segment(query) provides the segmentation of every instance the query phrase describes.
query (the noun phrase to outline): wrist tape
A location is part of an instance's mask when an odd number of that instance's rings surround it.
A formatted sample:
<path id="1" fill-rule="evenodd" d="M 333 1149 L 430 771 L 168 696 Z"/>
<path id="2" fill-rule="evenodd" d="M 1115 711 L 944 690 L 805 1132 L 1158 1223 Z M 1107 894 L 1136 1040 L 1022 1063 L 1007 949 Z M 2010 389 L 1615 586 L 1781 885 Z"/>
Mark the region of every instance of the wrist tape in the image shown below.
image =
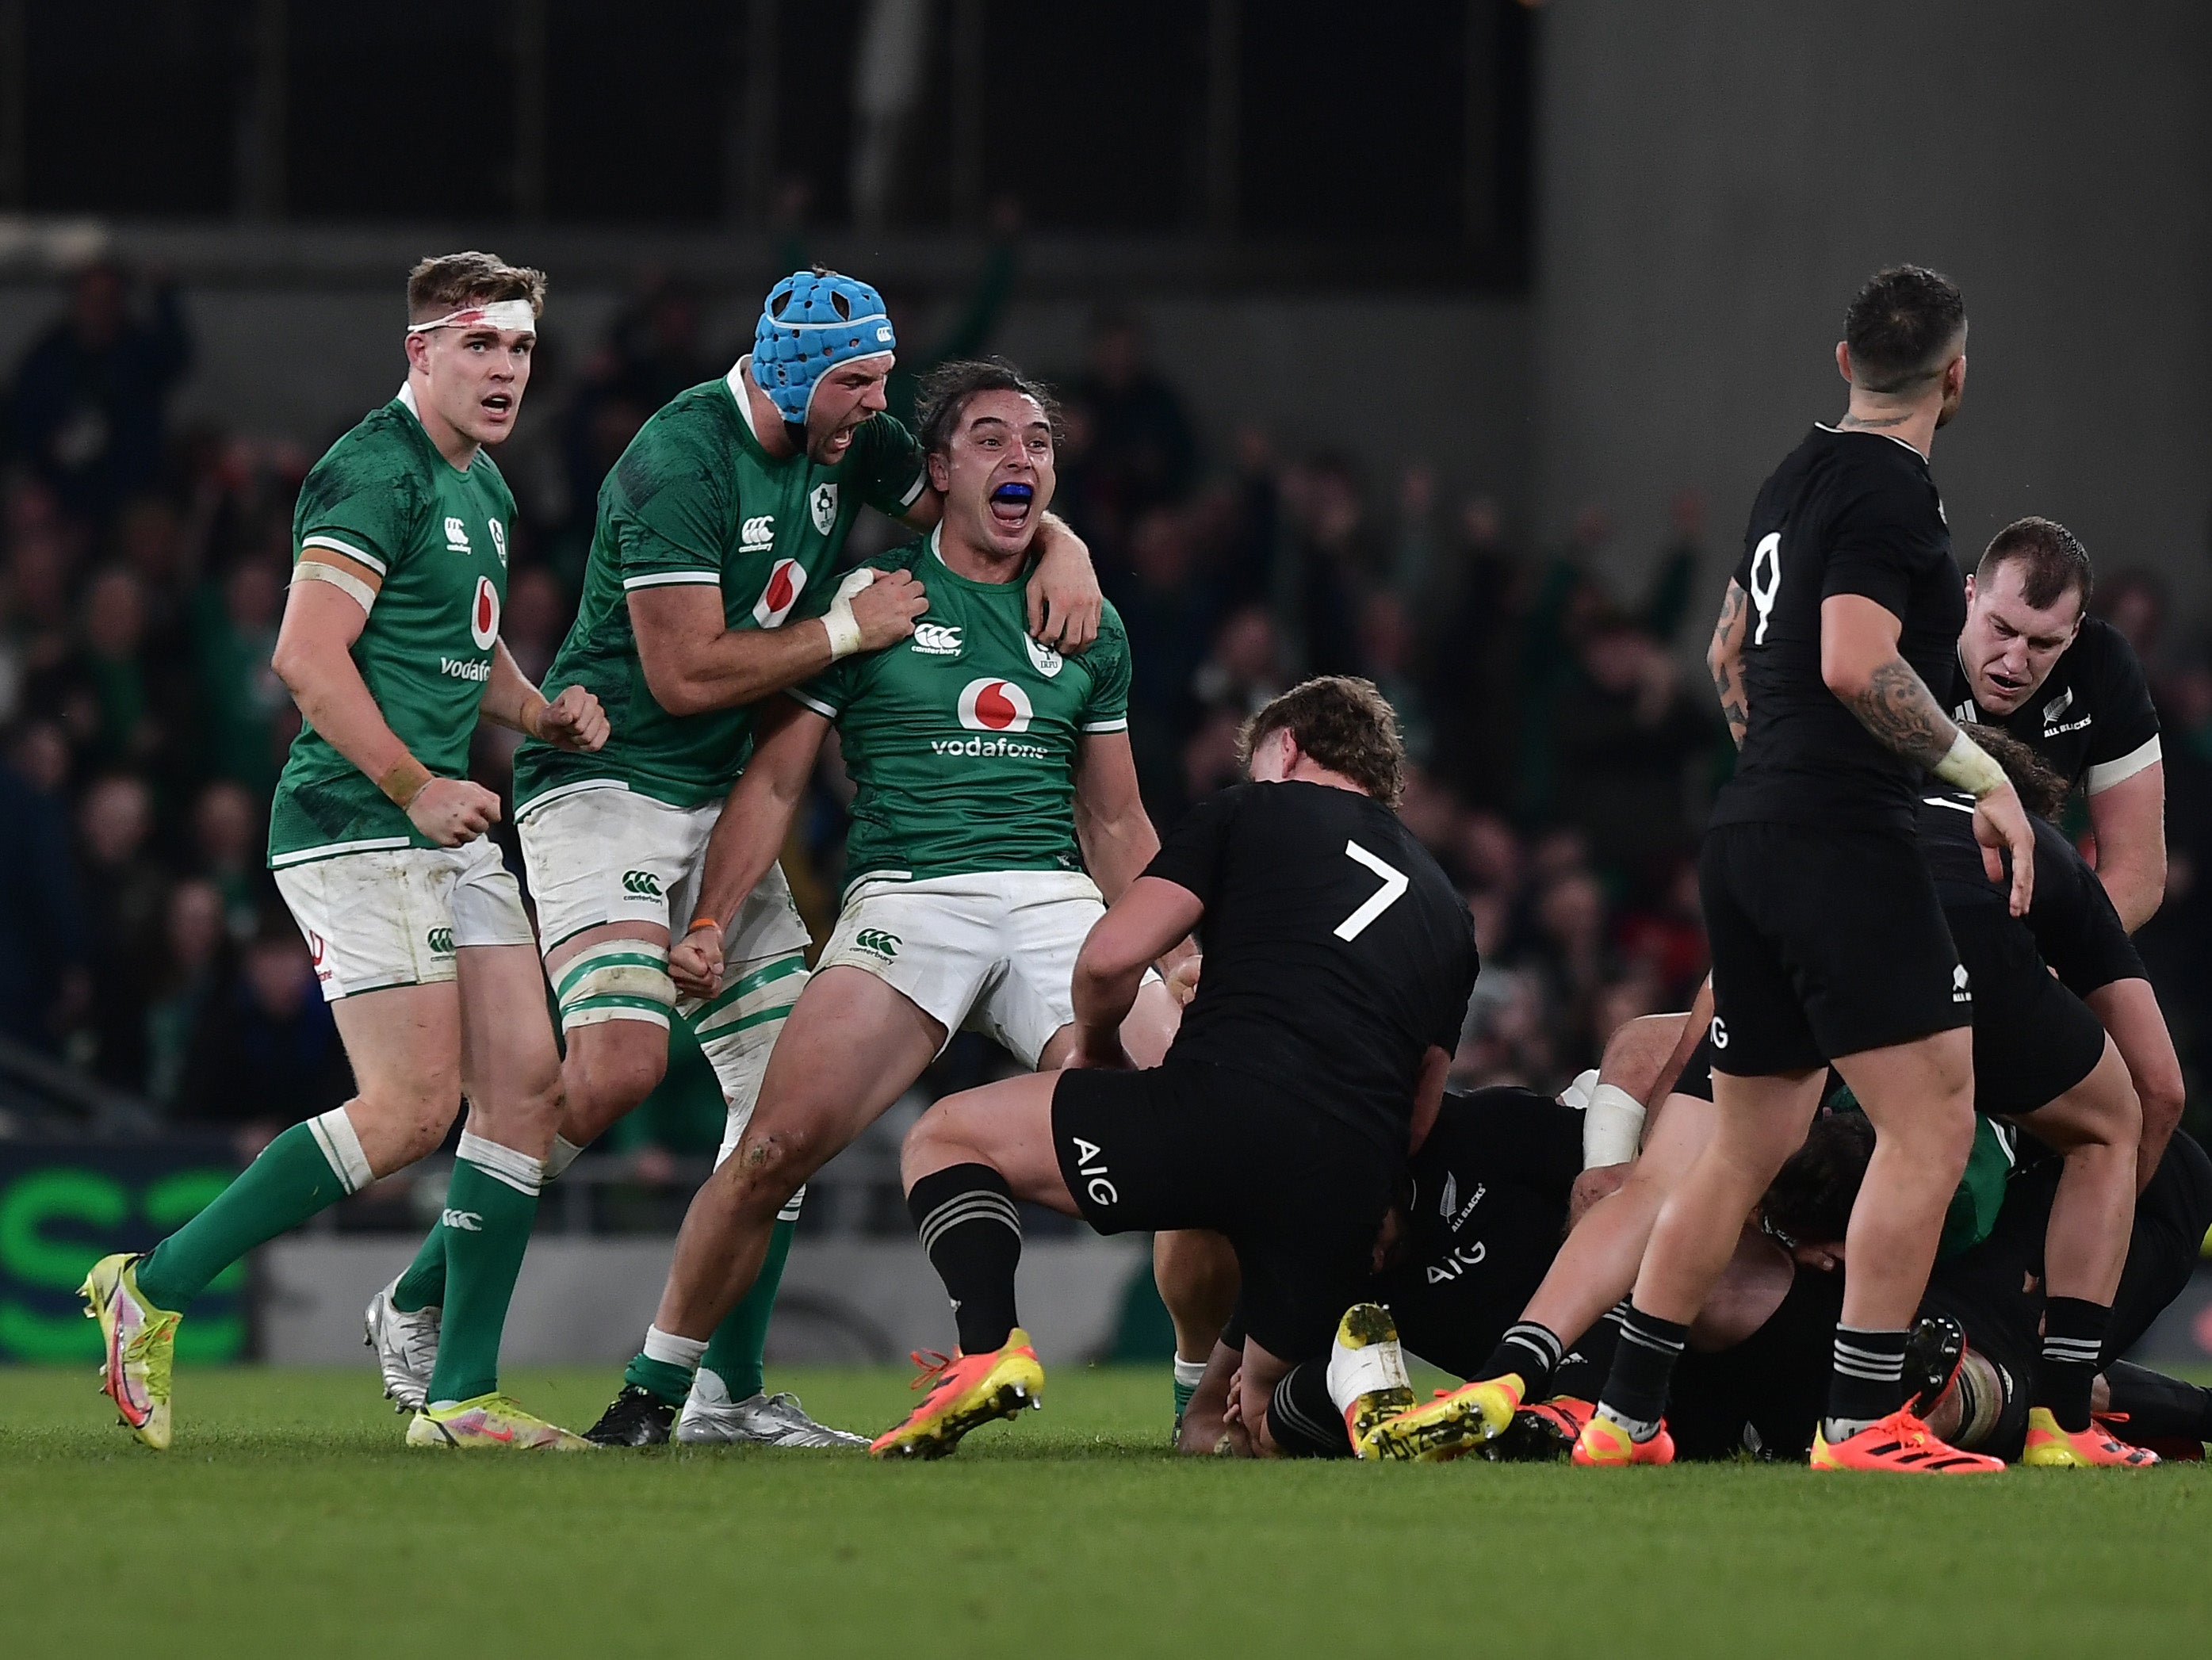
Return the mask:
<path id="1" fill-rule="evenodd" d="M 852 599 L 873 582 L 876 572 L 866 567 L 849 572 L 840 583 L 822 619 L 828 635 L 832 662 L 861 650 L 861 630 L 853 614 Z"/>
<path id="2" fill-rule="evenodd" d="M 1966 733 L 1960 732 L 1948 753 L 1934 769 L 1937 777 L 1972 794 L 1978 800 L 2008 786 L 2009 781 L 1999 764 Z"/>
<path id="3" fill-rule="evenodd" d="M 1601 1082 L 1595 1086 L 1582 1124 L 1584 1169 L 1632 1162 L 1637 1157 L 1646 1109 L 1620 1085 Z"/>

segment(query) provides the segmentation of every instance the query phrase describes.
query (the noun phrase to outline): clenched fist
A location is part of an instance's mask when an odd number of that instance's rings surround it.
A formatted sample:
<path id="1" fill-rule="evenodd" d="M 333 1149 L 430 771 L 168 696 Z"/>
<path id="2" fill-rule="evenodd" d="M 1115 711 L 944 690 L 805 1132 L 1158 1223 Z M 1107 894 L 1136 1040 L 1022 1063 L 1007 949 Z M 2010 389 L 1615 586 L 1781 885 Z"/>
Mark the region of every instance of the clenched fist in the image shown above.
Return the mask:
<path id="1" fill-rule="evenodd" d="M 595 752 L 604 745 L 610 733 L 610 723 L 597 696 L 580 685 L 571 685 L 538 710 L 532 726 L 532 735 L 560 749 L 580 752 Z"/>
<path id="2" fill-rule="evenodd" d="M 410 822 L 438 847 L 457 847 L 481 835 L 501 817 L 500 800 L 495 794 L 468 780 L 434 778 L 416 793 L 404 809 Z"/>

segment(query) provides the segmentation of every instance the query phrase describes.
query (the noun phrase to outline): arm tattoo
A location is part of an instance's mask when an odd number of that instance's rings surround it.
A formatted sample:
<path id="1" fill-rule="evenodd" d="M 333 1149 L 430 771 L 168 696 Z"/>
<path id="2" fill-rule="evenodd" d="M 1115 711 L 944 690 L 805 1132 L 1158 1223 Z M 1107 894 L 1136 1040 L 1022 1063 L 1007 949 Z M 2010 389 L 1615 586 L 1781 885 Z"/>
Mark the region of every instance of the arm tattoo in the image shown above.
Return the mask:
<path id="1" fill-rule="evenodd" d="M 1740 751 L 1745 740 L 1748 721 L 1747 690 L 1739 684 L 1740 650 L 1737 637 L 1743 621 L 1747 599 L 1741 587 L 1733 581 L 1729 581 L 1709 653 L 1709 667 L 1734 744 Z"/>
<path id="2" fill-rule="evenodd" d="M 1921 678 L 1901 658 L 1893 656 L 1874 671 L 1864 690 L 1847 702 L 1856 717 L 1881 744 L 1903 757 L 1930 769 L 1943 760 L 1957 737 L 1957 727 L 1946 716 Z"/>

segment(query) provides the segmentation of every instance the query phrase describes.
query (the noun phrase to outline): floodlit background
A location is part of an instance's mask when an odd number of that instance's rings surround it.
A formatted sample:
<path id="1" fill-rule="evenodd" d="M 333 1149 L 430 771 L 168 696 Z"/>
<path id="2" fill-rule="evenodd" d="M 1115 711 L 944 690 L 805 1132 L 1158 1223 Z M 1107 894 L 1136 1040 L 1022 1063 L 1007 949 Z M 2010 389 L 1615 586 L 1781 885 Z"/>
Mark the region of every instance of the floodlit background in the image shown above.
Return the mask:
<path id="1" fill-rule="evenodd" d="M 2197 1091 L 2212 1060 L 2212 660 L 2206 631 L 2212 267 L 2212 13 L 2199 6 L 1617 0 L 1125 1 L 1045 8 L 987 0 L 304 3 L 301 0 L 0 1 L 0 1357 L 90 1355 L 69 1292 L 90 1243 L 166 1231 L 274 1130 L 344 1099 L 350 1079 L 298 937 L 261 867 L 266 797 L 297 720 L 269 670 L 297 481 L 329 442 L 399 384 L 404 272 L 422 254 L 483 246 L 552 276 L 538 374 L 501 465 L 520 499 L 506 632 L 526 669 L 542 670 L 569 622 L 600 477 L 647 413 L 732 362 L 773 278 L 812 261 L 861 275 L 890 298 L 907 368 L 989 350 L 1052 378 L 1069 401 L 1058 507 L 1084 534 L 1135 648 L 1132 735 L 1157 823 L 1231 777 L 1234 728 L 1255 702 L 1309 671 L 1369 674 L 1397 702 L 1422 771 L 1406 813 L 1469 896 L 1487 964 L 1456 1063 L 1462 1081 L 1564 1082 L 1621 1018 L 1684 1005 L 1705 966 L 1690 854 L 1729 751 L 1698 659 L 1754 488 L 1809 423 L 1843 407 L 1829 355 L 1852 289 L 1877 265 L 1912 258 L 1958 278 L 1973 317 L 1967 404 L 1934 457 L 1961 558 L 2023 512 L 2063 520 L 2097 560 L 2099 601 L 2152 669 L 2165 723 L 2172 885 L 2142 939 Z M 719 1107 L 681 1079 L 552 1194 L 509 1340 L 527 1358 L 619 1357 L 645 1322 L 674 1221 L 720 1131 Z M 777 1334 L 787 1353 L 868 1359 L 937 1335 L 939 1302 L 896 1202 L 894 1116 L 817 1184 Z M 388 1183 L 270 1252 L 186 1329 L 209 1355 L 353 1359 L 349 1326 L 444 1187 L 430 1170 Z M 1063 1341 L 1128 1354 L 1160 1347 L 1139 1247 L 1064 1240 Z M 827 925 L 841 867 L 843 787 L 830 765 L 787 862 L 812 923 Z M 932 1092 L 1000 1064 L 969 1038 L 931 1076 Z M 486 738 L 478 776 L 505 785 L 507 745 Z"/>

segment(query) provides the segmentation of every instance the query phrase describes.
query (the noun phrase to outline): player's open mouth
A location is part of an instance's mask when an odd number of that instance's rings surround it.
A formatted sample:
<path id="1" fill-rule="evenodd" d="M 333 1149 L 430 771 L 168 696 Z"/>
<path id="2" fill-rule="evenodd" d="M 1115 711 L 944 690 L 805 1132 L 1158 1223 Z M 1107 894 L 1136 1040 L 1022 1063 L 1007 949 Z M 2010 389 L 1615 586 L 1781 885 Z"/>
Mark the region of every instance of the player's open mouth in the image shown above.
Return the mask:
<path id="1" fill-rule="evenodd" d="M 480 400 L 481 407 L 489 414 L 503 418 L 511 414 L 513 410 L 513 398 L 507 393 L 492 393 Z"/>
<path id="2" fill-rule="evenodd" d="M 989 499 L 990 511 L 994 520 L 1000 525 L 1011 528 L 1019 527 L 1026 521 L 1033 504 L 1034 487 L 1027 483 L 1007 481 L 995 488 Z"/>

